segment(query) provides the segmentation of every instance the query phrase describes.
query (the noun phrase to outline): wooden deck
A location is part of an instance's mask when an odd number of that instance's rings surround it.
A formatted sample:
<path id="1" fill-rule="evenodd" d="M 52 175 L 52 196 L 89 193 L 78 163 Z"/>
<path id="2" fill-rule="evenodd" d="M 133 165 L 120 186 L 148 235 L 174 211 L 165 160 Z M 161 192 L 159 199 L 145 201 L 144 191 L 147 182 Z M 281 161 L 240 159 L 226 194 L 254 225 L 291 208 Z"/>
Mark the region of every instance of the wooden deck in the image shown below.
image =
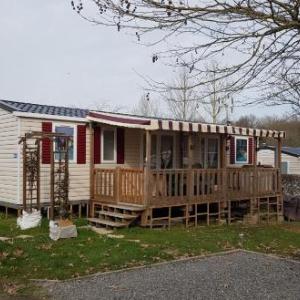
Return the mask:
<path id="1" fill-rule="evenodd" d="M 149 179 L 145 185 L 145 176 L 143 170 L 139 169 L 124 169 L 120 168 L 112 169 L 94 169 L 94 201 L 115 204 L 129 204 L 147 207 L 158 207 L 168 205 L 176 205 L 190 203 L 204 203 L 218 201 L 239 200 L 257 197 L 269 197 L 281 194 L 279 179 L 280 177 L 279 170 L 274 168 L 248 167 L 243 168 L 211 169 L 177 169 L 151 170 L 149 174 Z"/>

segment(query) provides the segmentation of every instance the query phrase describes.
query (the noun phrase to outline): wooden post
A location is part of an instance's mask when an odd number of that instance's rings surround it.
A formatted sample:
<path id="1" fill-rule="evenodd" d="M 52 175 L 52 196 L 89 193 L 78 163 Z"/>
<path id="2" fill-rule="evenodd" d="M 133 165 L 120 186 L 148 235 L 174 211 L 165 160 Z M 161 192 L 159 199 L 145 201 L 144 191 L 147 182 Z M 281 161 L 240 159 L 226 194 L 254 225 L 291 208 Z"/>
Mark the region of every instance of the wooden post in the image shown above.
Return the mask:
<path id="1" fill-rule="evenodd" d="M 78 207 L 78 215 L 80 219 L 82 215 L 82 204 L 80 203 Z"/>
<path id="2" fill-rule="evenodd" d="M 144 203 L 147 207 L 149 205 L 150 201 L 151 186 L 150 185 L 151 180 L 150 176 L 151 176 L 150 172 L 151 164 L 151 132 L 147 130 L 146 131 L 146 146 L 145 144 L 146 150 L 146 158 L 144 170 Z"/>
<path id="3" fill-rule="evenodd" d="M 220 203 L 219 208 L 219 223 L 221 220 L 221 209 L 225 208 L 227 204 L 227 208 L 228 206 L 228 188 L 227 183 L 228 185 L 227 174 L 227 154 L 226 150 L 227 144 L 227 136 L 225 135 L 221 135 L 220 143 L 221 141 L 220 150 L 220 160 L 222 176 L 222 191 L 223 195 L 219 201 L 219 204 L 221 200 L 223 200 L 223 204 L 221 205 Z"/>
<path id="4" fill-rule="evenodd" d="M 257 145 L 258 139 L 259 138 L 255 137 L 253 139 L 253 148 L 254 146 L 253 152 L 253 156 L 252 160 L 253 162 L 253 166 L 256 167 L 257 165 Z"/>
<path id="5" fill-rule="evenodd" d="M 37 162 L 38 160 L 37 167 L 37 182 L 36 180 L 37 188 L 36 194 L 37 198 L 37 206 L 38 210 L 41 210 L 40 199 L 40 163 L 41 165 L 40 160 L 40 140 L 38 140 L 37 143 Z"/>
<path id="6" fill-rule="evenodd" d="M 26 181 L 27 183 L 26 176 L 26 136 L 25 139 L 23 142 L 23 150 L 22 152 L 23 156 L 22 160 L 23 158 L 23 210 L 25 210 L 26 212 L 27 206 L 26 208 L 27 204 L 27 190 Z"/>
<path id="7" fill-rule="evenodd" d="M 279 221 L 280 217 L 280 209 L 282 212 L 283 199 L 282 192 L 282 188 L 281 169 L 281 159 L 282 145 L 282 141 L 280 137 L 278 137 L 277 144 L 276 159 L 277 177 L 277 193 L 279 193 L 279 206 L 277 203 L 277 222 Z M 278 201 L 277 202 L 278 204 Z"/>
<path id="8" fill-rule="evenodd" d="M 94 199 L 94 188 L 95 190 L 94 181 L 94 130 L 93 125 L 90 121 L 89 126 L 90 145 L 90 201 L 91 203 Z M 91 215 L 88 208 L 90 207 L 91 208 L 94 206 L 92 205 L 88 206 L 87 207 L 87 215 Z"/>
<path id="9" fill-rule="evenodd" d="M 252 218 L 254 213 L 253 206 L 254 208 L 256 204 L 257 205 L 258 187 L 258 178 L 257 159 L 257 141 L 258 141 L 257 137 L 254 137 L 254 141 L 253 162 L 253 196 L 251 200 L 250 201 L 250 214 Z"/>
<path id="10" fill-rule="evenodd" d="M 189 202 L 192 201 L 194 187 L 193 178 L 193 172 L 192 168 L 193 164 L 193 135 L 190 133 L 189 132 L 188 139 L 188 147 L 187 151 L 188 161 L 188 168 L 187 187 L 187 198 Z"/>
<path id="11" fill-rule="evenodd" d="M 114 198 L 116 202 L 116 203 L 120 202 L 121 192 L 121 183 L 122 185 L 121 178 L 121 173 L 120 167 L 116 167 L 114 171 Z M 132 183 L 131 186 L 132 188 Z"/>
<path id="12" fill-rule="evenodd" d="M 281 138 L 278 138 L 277 142 L 276 157 L 276 169 L 277 167 L 280 171 L 281 169 L 281 156 L 282 146 L 282 142 Z"/>
<path id="13" fill-rule="evenodd" d="M 220 143 L 221 141 L 220 150 L 220 162 L 223 175 L 223 179 L 222 181 L 223 187 L 223 191 L 224 195 L 223 195 L 225 202 L 227 199 L 227 177 L 226 172 L 227 164 L 226 145 L 226 135 L 221 135 L 221 138 Z"/>
<path id="14" fill-rule="evenodd" d="M 50 202 L 51 206 L 50 213 L 50 220 L 54 220 L 54 183 L 54 160 L 53 145 L 53 141 L 54 140 L 50 139 Z"/>

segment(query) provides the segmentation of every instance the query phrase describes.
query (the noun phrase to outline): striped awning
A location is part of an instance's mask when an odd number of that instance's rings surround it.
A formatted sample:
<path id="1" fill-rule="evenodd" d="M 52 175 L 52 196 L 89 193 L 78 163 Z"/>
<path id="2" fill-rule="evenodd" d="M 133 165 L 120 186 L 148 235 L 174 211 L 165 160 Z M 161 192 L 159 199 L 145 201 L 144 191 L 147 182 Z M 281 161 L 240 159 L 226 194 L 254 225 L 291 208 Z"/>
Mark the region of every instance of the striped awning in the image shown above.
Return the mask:
<path id="1" fill-rule="evenodd" d="M 116 126 L 126 127 L 131 128 L 138 128 L 148 130 L 162 130 L 173 131 L 188 132 L 211 133 L 216 133 L 234 135 L 250 136 L 261 137 L 285 138 L 285 132 L 281 131 L 265 129 L 257 129 L 234 126 L 229 125 L 209 124 L 204 123 L 180 121 L 174 120 L 160 119 L 148 118 L 116 113 L 96 112 L 91 111 L 87 117 L 88 120 L 100 123 Z"/>

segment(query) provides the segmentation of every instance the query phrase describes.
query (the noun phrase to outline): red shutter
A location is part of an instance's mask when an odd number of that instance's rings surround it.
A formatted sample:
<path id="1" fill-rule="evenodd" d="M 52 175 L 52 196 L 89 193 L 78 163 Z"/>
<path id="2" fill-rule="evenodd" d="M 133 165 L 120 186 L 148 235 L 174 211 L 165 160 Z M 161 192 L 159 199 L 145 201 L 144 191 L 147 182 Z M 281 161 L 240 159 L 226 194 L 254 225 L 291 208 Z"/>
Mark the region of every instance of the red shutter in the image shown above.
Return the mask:
<path id="1" fill-rule="evenodd" d="M 230 138 L 230 164 L 235 164 L 235 138 L 236 137 L 232 136 Z"/>
<path id="2" fill-rule="evenodd" d="M 252 164 L 253 162 L 254 145 L 254 141 L 252 137 L 249 137 L 248 142 L 249 148 L 248 152 L 249 156 L 249 164 Z"/>
<path id="3" fill-rule="evenodd" d="M 94 163 L 96 164 L 100 164 L 101 162 L 101 127 L 95 127 L 94 130 Z"/>
<path id="4" fill-rule="evenodd" d="M 80 164 L 85 164 L 86 162 L 86 125 L 78 125 L 77 128 L 77 163 Z"/>
<path id="5" fill-rule="evenodd" d="M 125 132 L 124 128 L 117 128 L 117 164 L 124 164 L 125 152 Z"/>
<path id="6" fill-rule="evenodd" d="M 50 164 L 51 162 L 51 152 L 50 154 L 51 148 L 51 140 L 46 138 L 42 140 L 42 163 L 45 164 Z M 52 131 L 52 123 L 50 122 L 42 122 L 42 132 L 45 133 L 51 133 Z"/>

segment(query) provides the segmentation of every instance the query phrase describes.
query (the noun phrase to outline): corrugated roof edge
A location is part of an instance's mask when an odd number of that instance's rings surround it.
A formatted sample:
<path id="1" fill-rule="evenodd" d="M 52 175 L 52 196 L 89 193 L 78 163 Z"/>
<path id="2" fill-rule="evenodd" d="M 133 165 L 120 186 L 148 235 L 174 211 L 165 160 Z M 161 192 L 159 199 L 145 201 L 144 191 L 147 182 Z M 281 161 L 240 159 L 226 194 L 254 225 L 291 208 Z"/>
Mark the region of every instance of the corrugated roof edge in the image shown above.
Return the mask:
<path id="1" fill-rule="evenodd" d="M 84 117 L 88 114 L 89 110 L 81 108 L 75 107 L 60 106 L 50 105 L 38 104 L 36 103 L 17 101 L 2 99 L 0 99 L 0 107 L 10 112 L 17 112 L 32 113 L 37 114 L 39 113 L 48 115 L 52 115 L 63 116 L 61 115 L 76 117 Z M 35 111 L 37 107 L 41 108 L 45 108 L 49 111 L 45 113 L 33 111 L 32 109 L 25 109 L 21 107 L 21 108 L 18 106 L 25 106 L 33 108 L 34 108 Z M 54 111 L 56 110 L 60 112 L 61 113 L 55 113 Z M 71 113 L 65 113 L 65 111 L 73 112 Z"/>
<path id="2" fill-rule="evenodd" d="M 0 106 L 1 108 L 10 112 L 18 111 L 22 111 L 13 106 L 3 101 L 6 101 L 4 100 L 0 100 Z"/>

